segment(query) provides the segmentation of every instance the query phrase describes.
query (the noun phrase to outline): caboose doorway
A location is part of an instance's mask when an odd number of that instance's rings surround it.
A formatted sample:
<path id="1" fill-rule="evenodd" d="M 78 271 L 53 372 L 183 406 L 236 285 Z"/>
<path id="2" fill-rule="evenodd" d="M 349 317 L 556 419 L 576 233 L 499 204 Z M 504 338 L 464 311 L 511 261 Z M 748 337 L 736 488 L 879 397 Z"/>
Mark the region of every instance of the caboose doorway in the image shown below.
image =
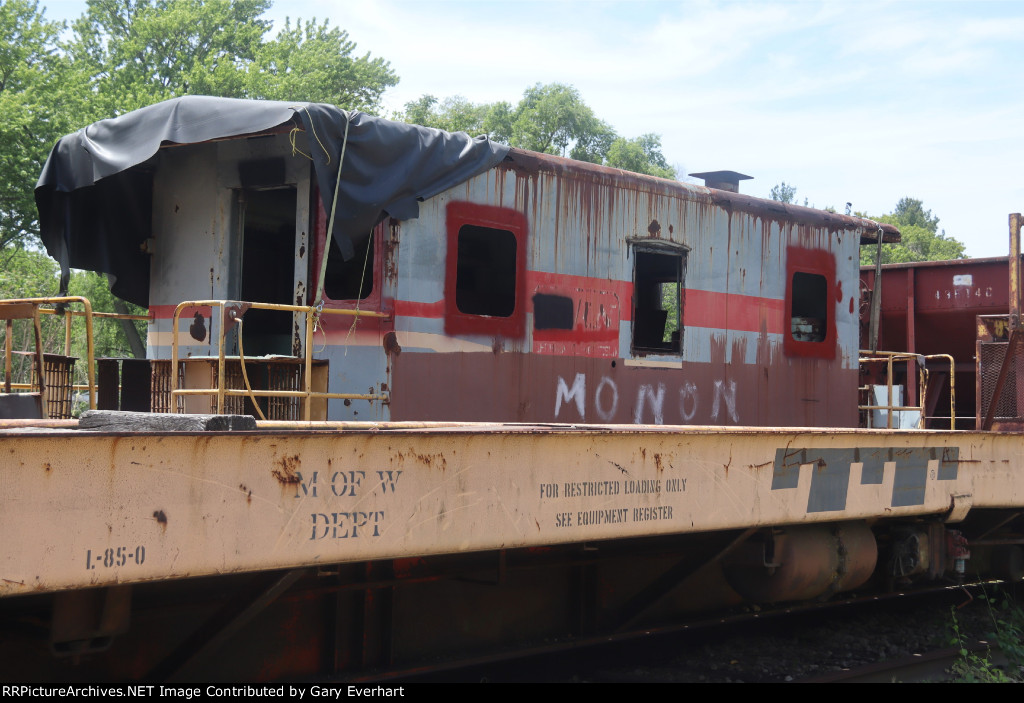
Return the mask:
<path id="1" fill-rule="evenodd" d="M 293 298 L 295 267 L 297 189 L 289 186 L 269 189 L 242 189 L 238 191 L 238 209 L 241 233 L 241 270 L 240 299 L 246 301 L 280 304 L 294 304 Z M 246 312 L 243 319 L 243 348 L 246 356 L 293 355 L 293 313 L 285 311 L 252 309 Z"/>

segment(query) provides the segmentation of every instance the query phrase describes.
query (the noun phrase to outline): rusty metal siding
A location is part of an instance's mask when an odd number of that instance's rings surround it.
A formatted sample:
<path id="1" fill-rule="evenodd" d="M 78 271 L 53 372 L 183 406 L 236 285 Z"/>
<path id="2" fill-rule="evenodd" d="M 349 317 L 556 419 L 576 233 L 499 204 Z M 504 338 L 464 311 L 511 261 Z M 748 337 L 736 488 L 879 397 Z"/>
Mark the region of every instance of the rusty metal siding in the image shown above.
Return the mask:
<path id="1" fill-rule="evenodd" d="M 763 201 L 693 186 L 517 151 L 513 159 L 422 203 L 419 218 L 393 225 L 384 262 L 376 261 L 374 304 L 394 314 L 392 325 L 326 330 L 317 355 L 330 361 L 333 392 L 392 391 L 391 405 L 331 402 L 332 419 L 474 419 L 532 421 L 566 420 L 557 400 L 574 387 L 579 372 L 592 393 L 602 387 L 602 398 L 591 397 L 580 421 L 759 424 L 844 426 L 856 423 L 857 280 L 856 263 L 860 234 L 853 219 L 797 208 L 774 208 Z M 169 312 L 179 300 L 200 297 L 237 298 L 239 248 L 237 218 L 238 161 L 257 156 L 286 156 L 289 183 L 308 183 L 308 162 L 291 154 L 285 135 L 162 150 L 154 203 L 157 245 L 153 263 L 151 357 L 169 357 Z M 451 276 L 446 213 L 452 203 L 504 209 L 524 221 L 525 270 L 518 285 L 525 289 L 525 332 L 511 335 L 485 324 L 454 332 L 446 325 L 446 273 Z M 667 242 L 687 248 L 681 353 L 633 352 L 633 272 L 636 247 Z M 837 342 L 824 359 L 802 358 L 784 350 L 788 256 L 794 250 L 821 252 L 834 259 L 836 301 L 829 308 Z M 540 333 L 533 329 L 532 295 L 563 295 L 595 313 L 570 333 Z M 301 196 L 296 233 L 296 287 L 308 265 L 302 261 L 309 215 Z M 192 342 L 183 353 L 208 356 L 217 321 L 187 318 L 181 324 L 206 332 L 205 343 Z"/>
<path id="2" fill-rule="evenodd" d="M 309 160 L 303 157 L 293 157 L 288 135 L 279 134 L 255 139 L 242 139 L 162 149 L 159 153 L 154 184 L 153 216 L 155 245 L 151 265 L 150 310 L 155 322 L 150 328 L 147 356 L 151 358 L 170 358 L 171 312 L 180 301 L 202 299 L 238 299 L 240 288 L 242 254 L 238 218 L 237 193 L 242 186 L 238 168 L 241 161 L 283 156 L 285 167 L 283 186 L 294 187 L 296 192 L 296 239 L 293 284 L 297 289 L 305 290 L 308 266 L 305 255 L 310 221 L 309 205 L 310 171 Z M 218 321 L 205 312 L 205 342 L 200 342 L 188 333 L 194 317 L 183 318 L 180 333 L 190 343 L 181 350 L 181 356 L 205 356 L 216 352 L 209 340 L 217 338 Z M 306 151 L 303 135 L 297 135 L 297 147 Z M 300 324 L 299 345 L 305 343 Z"/>
<path id="3" fill-rule="evenodd" d="M 403 223 L 395 330 L 406 355 L 396 361 L 392 417 L 398 419 L 475 419 L 528 421 L 695 422 L 842 426 L 855 424 L 858 311 L 857 258 L 860 232 L 836 229 L 836 223 L 804 223 L 791 216 L 756 211 L 756 207 L 728 209 L 712 202 L 711 190 L 680 184 L 643 182 L 622 172 L 572 166 L 544 157 L 537 168 L 502 165 L 421 204 L 420 219 Z M 583 346 L 539 344 L 530 323 L 522 340 L 483 334 L 445 334 L 441 306 L 444 293 L 445 209 L 454 201 L 501 207 L 527 216 L 527 294 L 575 289 L 580 296 L 618 296 L 610 346 L 580 355 Z M 633 243 L 668 241 L 688 247 L 683 315 L 684 339 L 682 354 L 634 354 L 631 348 Z M 835 259 L 835 302 L 830 308 L 836 332 L 834 359 L 804 359 L 783 353 L 787 253 L 792 248 L 824 252 Z M 603 382 L 604 405 L 591 398 L 585 418 L 555 410 L 559 396 L 570 394 L 579 373 L 591 394 Z M 644 393 L 660 395 L 661 412 L 654 415 Z M 702 310 L 700 300 L 709 300 L 722 310 Z M 609 398 L 618 394 L 622 405 L 612 412 Z M 545 362 L 533 357 L 546 353 L 561 357 Z M 704 397 L 700 410 L 695 409 L 694 397 Z M 607 359 L 598 364 L 584 356 Z"/>
<path id="4" fill-rule="evenodd" d="M 205 144 L 187 148 L 166 150 L 159 153 L 159 162 L 154 181 L 154 197 L 153 201 L 155 250 L 152 259 L 150 301 L 151 308 L 176 305 L 180 301 L 190 299 L 229 298 L 226 273 L 231 252 L 226 250 L 227 224 L 223 219 L 224 209 L 230 205 L 230 193 L 221 193 L 217 186 L 217 145 Z M 170 358 L 170 320 L 157 320 L 150 330 L 147 355 L 151 358 Z M 205 334 L 205 344 L 195 340 L 182 354 L 205 355 L 210 353 L 210 334 Z"/>

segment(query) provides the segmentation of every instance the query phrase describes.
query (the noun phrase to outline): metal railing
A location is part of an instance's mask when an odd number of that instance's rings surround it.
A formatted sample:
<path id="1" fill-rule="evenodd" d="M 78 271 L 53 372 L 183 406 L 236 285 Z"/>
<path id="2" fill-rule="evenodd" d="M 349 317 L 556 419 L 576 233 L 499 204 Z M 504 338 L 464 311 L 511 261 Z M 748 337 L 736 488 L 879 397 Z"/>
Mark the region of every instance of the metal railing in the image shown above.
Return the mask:
<path id="1" fill-rule="evenodd" d="M 956 416 L 955 407 L 955 362 L 953 356 L 946 354 L 923 355 L 903 352 L 862 351 L 858 363 L 886 363 L 887 405 L 858 405 L 859 410 L 866 411 L 882 410 L 887 412 L 887 428 L 892 429 L 894 411 L 918 411 L 920 415 L 917 428 L 923 428 L 926 418 L 926 404 L 928 377 L 927 360 L 946 359 L 950 366 L 949 376 L 950 388 L 950 429 L 955 429 Z M 918 395 L 919 405 L 893 405 L 893 364 L 901 362 L 916 363 L 918 371 Z"/>
<path id="2" fill-rule="evenodd" d="M 44 407 L 65 402 L 50 398 L 48 375 L 56 374 L 62 387 L 71 392 L 87 392 L 89 409 L 97 409 L 97 392 L 94 320 L 114 319 L 118 320 L 149 321 L 149 316 L 93 311 L 91 303 L 87 298 L 79 296 L 8 299 L 0 300 L 0 318 L 6 321 L 4 392 L 39 390 Z M 24 352 L 13 352 L 13 319 L 32 319 L 36 334 L 37 354 L 28 353 L 40 357 L 35 361 L 34 380 L 30 383 L 16 383 L 12 381 L 12 355 Z M 87 384 L 73 383 L 70 371 L 75 359 L 71 357 L 72 324 L 77 317 L 85 320 L 86 364 Z M 57 315 L 63 317 L 64 327 L 63 359 L 42 349 L 43 342 L 38 323 L 38 315 Z M 60 416 L 70 417 L 72 400 L 70 394 L 66 399 L 66 408 Z M 82 305 L 81 311 L 62 307 L 75 304 Z M 42 376 L 37 368 L 42 368 Z"/>
<path id="3" fill-rule="evenodd" d="M 47 396 L 41 334 L 38 315 L 43 314 L 55 315 L 62 314 L 65 318 L 65 339 L 64 348 L 65 356 L 70 356 L 71 344 L 71 325 L 73 317 L 84 317 L 86 326 L 87 366 L 87 384 L 84 388 L 88 389 L 90 410 L 96 407 L 95 359 L 93 325 L 93 319 L 97 317 L 120 317 L 113 313 L 94 313 L 90 302 L 86 298 L 78 296 L 10 299 L 0 300 L 0 317 L 5 317 L 6 325 L 5 354 L 5 375 L 4 392 L 10 392 L 14 389 L 21 390 L 33 390 L 37 384 L 11 383 L 12 367 L 13 319 L 32 319 L 35 331 L 38 361 L 39 386 L 43 407 L 47 404 Z M 43 305 L 63 306 L 70 304 L 82 304 L 83 310 L 59 310 L 55 308 L 44 308 Z"/>
<path id="4" fill-rule="evenodd" d="M 352 317 L 389 318 L 389 313 L 351 309 L 325 309 L 319 306 L 306 306 L 221 300 L 183 301 L 176 306 L 172 320 L 172 350 L 171 365 L 174 387 L 171 392 L 172 404 L 178 413 L 184 411 L 174 400 L 184 396 L 216 396 L 216 414 L 223 414 L 225 397 L 246 397 L 250 399 L 261 420 L 267 420 L 255 398 L 260 397 L 293 398 L 304 399 L 303 421 L 310 421 L 311 401 L 315 399 L 332 399 L 389 400 L 389 393 L 358 394 L 321 392 L 312 390 L 312 343 L 315 321 L 323 314 L 339 315 Z M 249 382 L 242 343 L 242 327 L 244 313 L 250 309 L 259 309 L 303 313 L 305 317 L 304 373 L 303 377 L 304 390 L 298 391 L 278 390 L 253 390 Z M 179 359 L 178 351 L 179 319 L 183 309 L 197 307 L 218 308 L 222 310 L 221 322 L 218 326 L 217 387 L 184 389 L 179 386 L 184 382 L 177 372 Z M 225 365 L 227 358 L 225 351 L 226 330 L 230 324 L 238 326 L 239 359 L 245 389 L 225 388 Z"/>

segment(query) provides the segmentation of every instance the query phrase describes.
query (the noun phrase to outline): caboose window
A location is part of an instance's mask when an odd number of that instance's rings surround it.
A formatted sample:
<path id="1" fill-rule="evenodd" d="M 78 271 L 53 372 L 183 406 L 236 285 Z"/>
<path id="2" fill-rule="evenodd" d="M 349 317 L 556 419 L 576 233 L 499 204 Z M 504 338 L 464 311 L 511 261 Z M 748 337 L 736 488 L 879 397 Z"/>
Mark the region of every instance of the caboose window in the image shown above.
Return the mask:
<path id="1" fill-rule="evenodd" d="M 836 283 L 836 267 L 834 254 L 826 250 L 809 249 L 797 246 L 787 247 L 785 272 L 786 278 L 785 317 L 783 329 L 783 347 L 787 356 L 835 359 L 837 351 L 836 314 L 838 309 L 835 302 L 842 300 L 842 288 Z"/>
<path id="2" fill-rule="evenodd" d="M 634 351 L 679 354 L 682 350 L 682 288 L 685 259 L 683 253 L 645 251 L 635 250 L 632 345 Z"/>
<path id="3" fill-rule="evenodd" d="M 473 225 L 464 225 L 459 229 L 456 280 L 456 306 L 461 313 L 498 317 L 510 317 L 515 310 L 516 286 L 517 243 L 512 231 Z"/>
<path id="4" fill-rule="evenodd" d="M 799 342 L 824 342 L 828 326 L 828 311 L 827 280 L 823 275 L 801 272 L 795 272 L 792 277 L 791 286 L 792 295 L 791 308 L 791 326 L 790 333 L 793 339 Z"/>
<path id="5" fill-rule="evenodd" d="M 353 241 L 356 253 L 354 257 L 345 262 L 333 243 L 329 252 L 324 280 L 324 293 L 330 300 L 354 300 L 367 298 L 373 290 L 374 280 L 373 274 L 374 266 L 374 236 L 371 232 L 364 238 Z"/>
<path id="6" fill-rule="evenodd" d="M 525 295 L 527 224 L 523 214 L 513 209 L 465 202 L 449 202 L 446 208 L 446 248 L 444 290 L 445 333 L 449 335 L 485 335 L 490 338 L 518 339 L 524 335 L 527 303 Z"/>

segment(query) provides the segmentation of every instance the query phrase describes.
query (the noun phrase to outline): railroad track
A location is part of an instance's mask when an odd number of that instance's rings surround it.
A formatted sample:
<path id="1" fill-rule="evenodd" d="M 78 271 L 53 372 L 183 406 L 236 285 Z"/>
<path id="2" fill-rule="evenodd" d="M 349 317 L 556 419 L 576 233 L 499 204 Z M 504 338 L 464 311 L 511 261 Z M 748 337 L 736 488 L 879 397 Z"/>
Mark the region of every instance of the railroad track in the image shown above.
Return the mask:
<path id="1" fill-rule="evenodd" d="M 680 682 L 889 682 L 944 681 L 959 655 L 959 647 L 950 647 L 954 608 L 966 647 L 980 658 L 988 655 L 992 616 L 988 605 L 967 589 L 944 589 L 926 593 L 742 613 L 629 636 L 618 640 L 577 644 L 556 643 L 513 660 L 479 661 L 441 671 L 400 678 L 409 681 Z M 994 664 L 1006 663 L 995 657 Z"/>

